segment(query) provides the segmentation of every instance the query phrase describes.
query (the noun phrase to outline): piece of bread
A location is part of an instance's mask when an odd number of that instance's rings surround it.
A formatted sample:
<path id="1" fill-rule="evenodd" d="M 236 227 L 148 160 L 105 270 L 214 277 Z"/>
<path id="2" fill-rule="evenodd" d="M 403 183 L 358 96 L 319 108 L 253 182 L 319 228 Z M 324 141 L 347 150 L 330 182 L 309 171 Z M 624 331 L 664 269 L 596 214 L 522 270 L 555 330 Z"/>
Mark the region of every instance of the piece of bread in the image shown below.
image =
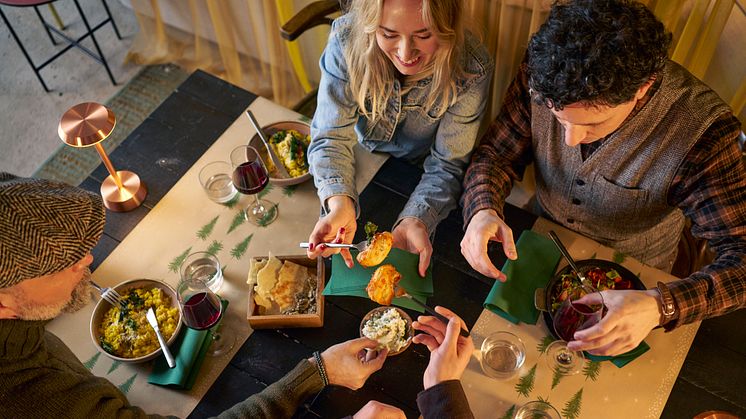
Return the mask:
<path id="1" fill-rule="evenodd" d="M 358 254 L 356 258 L 360 265 L 366 267 L 372 267 L 382 263 L 390 251 L 393 244 L 393 235 L 389 232 L 383 232 L 374 234 L 367 248 Z"/>
<path id="2" fill-rule="evenodd" d="M 281 313 L 290 308 L 295 307 L 298 294 L 302 292 L 306 283 L 308 282 L 308 272 L 307 268 L 298 264 L 285 260 L 282 266 L 278 273 L 278 279 L 274 287 L 270 292 L 271 298 L 279 305 Z"/>
<path id="3" fill-rule="evenodd" d="M 404 291 L 396 293 L 396 286 L 401 278 L 401 274 L 396 269 L 393 265 L 385 264 L 376 269 L 372 276 L 366 289 L 370 299 L 382 305 L 390 305 L 393 298 L 398 295 L 402 295 Z"/>

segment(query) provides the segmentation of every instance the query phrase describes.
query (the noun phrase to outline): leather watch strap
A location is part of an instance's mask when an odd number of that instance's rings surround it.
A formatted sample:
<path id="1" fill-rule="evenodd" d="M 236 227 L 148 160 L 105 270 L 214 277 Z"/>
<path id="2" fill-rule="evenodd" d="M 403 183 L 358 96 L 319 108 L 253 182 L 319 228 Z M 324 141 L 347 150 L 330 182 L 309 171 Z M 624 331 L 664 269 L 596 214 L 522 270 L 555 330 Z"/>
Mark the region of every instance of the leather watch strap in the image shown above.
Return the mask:
<path id="1" fill-rule="evenodd" d="M 662 315 L 660 323 L 661 326 L 665 325 L 676 318 L 677 316 L 676 306 L 672 295 L 670 291 L 666 285 L 662 282 L 657 282 L 657 289 L 660 294 L 661 298 L 661 313 Z"/>

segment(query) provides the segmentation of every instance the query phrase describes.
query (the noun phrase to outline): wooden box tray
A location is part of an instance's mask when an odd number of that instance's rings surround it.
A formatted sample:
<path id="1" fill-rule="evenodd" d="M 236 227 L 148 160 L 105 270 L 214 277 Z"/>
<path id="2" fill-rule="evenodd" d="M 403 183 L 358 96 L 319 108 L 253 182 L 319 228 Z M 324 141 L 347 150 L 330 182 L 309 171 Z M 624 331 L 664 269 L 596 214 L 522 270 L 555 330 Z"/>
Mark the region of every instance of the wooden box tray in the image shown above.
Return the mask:
<path id="1" fill-rule="evenodd" d="M 293 256 L 275 256 L 281 261 L 289 261 L 310 268 L 315 269 L 317 280 L 317 312 L 308 314 L 276 315 L 259 315 L 258 308 L 254 301 L 254 290 L 252 285 L 249 289 L 247 319 L 250 325 L 254 329 L 279 328 L 287 328 L 322 327 L 324 318 L 324 299 L 323 292 L 325 277 L 325 269 L 323 260 L 320 258 L 313 260 L 301 255 Z M 254 260 L 259 261 L 267 259 L 266 257 L 253 257 Z"/>

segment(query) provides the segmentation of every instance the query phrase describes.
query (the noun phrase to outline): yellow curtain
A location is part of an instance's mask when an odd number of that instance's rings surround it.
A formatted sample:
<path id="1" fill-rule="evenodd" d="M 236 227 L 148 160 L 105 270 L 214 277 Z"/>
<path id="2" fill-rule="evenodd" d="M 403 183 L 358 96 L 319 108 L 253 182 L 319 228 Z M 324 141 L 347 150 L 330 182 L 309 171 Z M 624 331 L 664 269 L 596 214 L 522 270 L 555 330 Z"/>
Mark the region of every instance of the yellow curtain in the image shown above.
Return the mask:
<path id="1" fill-rule="evenodd" d="M 279 34 L 280 25 L 312 0 L 188 0 L 188 8 L 179 0 L 131 0 L 141 29 L 128 55 L 128 60 L 141 64 L 174 62 L 189 70 L 202 69 L 289 107 L 318 84 L 318 57 L 325 43 L 329 27 L 320 27 L 292 42 L 284 41 Z M 746 16 L 733 0 L 643 0 L 675 35 L 671 56 L 718 92 L 733 108 L 742 121 L 746 121 L 746 50 L 742 45 L 746 34 Z M 528 40 L 546 18 L 552 0 L 464 0 L 469 17 L 470 27 L 476 29 L 496 61 L 488 116 L 492 119 L 497 113 L 506 88 L 514 76 Z"/>

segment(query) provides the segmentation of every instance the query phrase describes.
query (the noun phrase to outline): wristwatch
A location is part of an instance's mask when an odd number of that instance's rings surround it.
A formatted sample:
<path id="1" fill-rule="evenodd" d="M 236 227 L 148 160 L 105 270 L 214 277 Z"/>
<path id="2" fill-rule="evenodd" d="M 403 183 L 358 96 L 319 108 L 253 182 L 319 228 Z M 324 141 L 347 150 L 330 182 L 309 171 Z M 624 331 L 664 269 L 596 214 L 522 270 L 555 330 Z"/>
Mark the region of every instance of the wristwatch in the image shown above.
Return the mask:
<path id="1" fill-rule="evenodd" d="M 660 323 L 661 326 L 665 325 L 676 318 L 676 306 L 672 295 L 668 287 L 662 282 L 657 282 L 657 289 L 661 297 L 661 313 L 662 315 Z"/>

